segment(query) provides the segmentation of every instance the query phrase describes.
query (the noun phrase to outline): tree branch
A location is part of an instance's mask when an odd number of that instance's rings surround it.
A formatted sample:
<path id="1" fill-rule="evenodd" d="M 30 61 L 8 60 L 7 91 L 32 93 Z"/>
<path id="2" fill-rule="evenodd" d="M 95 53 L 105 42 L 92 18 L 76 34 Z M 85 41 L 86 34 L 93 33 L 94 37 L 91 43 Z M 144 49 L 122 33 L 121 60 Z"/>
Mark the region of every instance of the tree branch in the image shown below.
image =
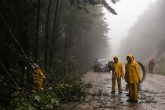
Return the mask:
<path id="1" fill-rule="evenodd" d="M 16 86 L 17 87 L 19 87 L 15 80 L 14 79 L 8 71 L 4 65 L 1 59 L 0 58 L 0 62 L 3 68 L 7 74 Z"/>

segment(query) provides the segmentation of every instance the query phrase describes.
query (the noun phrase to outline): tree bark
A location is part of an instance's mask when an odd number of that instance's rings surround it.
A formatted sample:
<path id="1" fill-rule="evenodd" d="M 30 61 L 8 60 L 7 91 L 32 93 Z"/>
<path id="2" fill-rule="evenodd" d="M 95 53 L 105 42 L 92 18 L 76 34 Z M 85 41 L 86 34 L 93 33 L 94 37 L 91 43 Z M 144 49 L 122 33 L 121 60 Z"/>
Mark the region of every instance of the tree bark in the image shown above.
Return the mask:
<path id="1" fill-rule="evenodd" d="M 55 40 L 56 35 L 55 37 L 57 30 L 57 26 L 58 22 L 57 24 L 58 18 L 59 13 L 58 15 L 59 7 L 59 5 L 60 1 L 58 0 L 57 0 L 55 6 L 56 7 L 55 10 L 54 22 L 53 29 L 52 37 L 51 42 L 50 53 L 49 57 L 50 56 L 49 66 L 53 65 L 52 64 L 52 62 L 53 58 L 52 60 L 53 56 L 53 52 Z M 61 2 L 62 2 L 63 1 L 61 1 Z"/>
<path id="2" fill-rule="evenodd" d="M 47 17 L 46 24 L 45 37 L 45 71 L 47 71 L 48 67 L 48 61 L 49 57 L 48 59 L 49 49 L 50 51 L 49 47 L 50 49 L 49 44 L 49 31 L 50 27 L 49 29 L 50 25 L 50 16 L 51 4 L 51 0 L 47 1 L 50 2 L 48 4 Z"/>
<path id="3" fill-rule="evenodd" d="M 36 29 L 35 38 L 34 51 L 34 60 L 37 64 L 38 60 L 38 56 L 39 42 L 39 31 L 40 23 L 39 25 L 40 21 L 40 2 L 42 1 L 38 0 L 37 7 L 37 12 L 36 25 Z"/>

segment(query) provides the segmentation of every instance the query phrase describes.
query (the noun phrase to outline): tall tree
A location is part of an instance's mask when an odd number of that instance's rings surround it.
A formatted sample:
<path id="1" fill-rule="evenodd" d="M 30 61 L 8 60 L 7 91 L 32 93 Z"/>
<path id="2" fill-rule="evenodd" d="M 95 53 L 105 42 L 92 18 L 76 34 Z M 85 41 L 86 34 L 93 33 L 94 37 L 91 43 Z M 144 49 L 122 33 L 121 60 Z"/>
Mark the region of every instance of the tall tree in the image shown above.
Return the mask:
<path id="1" fill-rule="evenodd" d="M 50 49 L 50 53 L 49 58 L 50 56 L 49 66 L 53 65 L 52 64 L 53 58 L 53 54 L 54 52 L 52 51 L 56 51 L 54 49 L 55 44 L 55 40 L 57 36 L 57 32 L 58 28 L 57 30 L 58 26 L 58 22 L 60 14 L 59 11 L 60 13 L 60 8 L 63 1 L 56 0 L 55 5 L 54 19 L 53 22 L 53 28 L 52 32 L 53 30 L 52 35 L 51 41 L 50 45 L 51 43 Z"/>
<path id="2" fill-rule="evenodd" d="M 34 55 L 35 62 L 38 62 L 38 58 L 39 44 L 39 36 L 40 22 L 40 5 L 41 1 L 39 0 L 37 2 L 37 10 L 36 23 L 36 30 L 35 34 L 36 32 L 35 36 L 35 40 L 34 53 L 33 51 Z"/>
<path id="3" fill-rule="evenodd" d="M 50 13 L 51 9 L 51 0 L 48 0 L 48 4 L 47 17 L 46 23 L 45 36 L 45 71 L 47 71 L 48 64 L 49 58 L 48 60 L 49 55 L 48 57 L 49 53 L 49 47 L 50 49 L 49 42 L 49 35 L 50 31 L 49 33 L 50 27 L 50 15 L 51 11 Z"/>

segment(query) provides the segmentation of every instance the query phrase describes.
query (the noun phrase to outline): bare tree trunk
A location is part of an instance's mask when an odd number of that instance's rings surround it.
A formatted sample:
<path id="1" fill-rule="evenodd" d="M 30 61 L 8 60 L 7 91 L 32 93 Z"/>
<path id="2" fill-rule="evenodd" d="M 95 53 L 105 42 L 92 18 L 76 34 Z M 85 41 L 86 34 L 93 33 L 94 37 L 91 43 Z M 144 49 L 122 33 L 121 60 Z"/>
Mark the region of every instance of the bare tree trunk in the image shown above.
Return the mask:
<path id="1" fill-rule="evenodd" d="M 51 0 L 47 1 L 50 2 L 48 4 L 47 17 L 46 24 L 45 37 L 45 71 L 47 71 L 48 65 L 48 61 L 49 57 L 48 59 L 49 49 L 49 34 L 50 20 L 50 14 L 51 4 Z"/>
<path id="2" fill-rule="evenodd" d="M 55 37 L 57 31 L 57 27 L 58 21 L 57 23 L 59 14 L 58 12 L 59 10 L 59 3 L 63 2 L 58 0 L 57 0 L 55 6 L 56 7 L 55 10 L 54 22 L 53 29 L 52 37 L 51 41 L 50 52 L 50 57 L 49 66 L 51 66 L 52 62 L 53 54 L 53 52 L 55 40 L 56 35 Z"/>
<path id="3" fill-rule="evenodd" d="M 34 61 L 37 62 L 38 62 L 38 56 L 39 42 L 39 30 L 40 24 L 39 26 L 40 20 L 40 2 L 42 1 L 39 0 L 38 1 L 37 6 L 38 4 L 37 9 L 37 13 L 36 26 L 36 33 L 35 38 L 34 51 Z"/>

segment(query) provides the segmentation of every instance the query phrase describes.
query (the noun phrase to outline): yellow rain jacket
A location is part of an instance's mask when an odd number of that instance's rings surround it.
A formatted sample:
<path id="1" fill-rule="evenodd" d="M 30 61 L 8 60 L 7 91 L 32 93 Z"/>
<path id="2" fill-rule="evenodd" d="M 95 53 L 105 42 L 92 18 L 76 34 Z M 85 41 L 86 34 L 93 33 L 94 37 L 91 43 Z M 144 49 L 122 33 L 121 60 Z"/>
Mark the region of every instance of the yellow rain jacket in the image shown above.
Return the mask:
<path id="1" fill-rule="evenodd" d="M 36 84 L 41 87 L 38 88 L 42 87 L 44 79 L 45 79 L 45 76 L 39 67 L 37 67 L 32 75 L 33 77 L 33 82 L 35 86 Z"/>
<path id="2" fill-rule="evenodd" d="M 128 69 L 128 63 L 126 63 L 125 66 L 125 77 L 124 77 L 126 82 L 128 83 L 128 71 L 127 73 Z"/>
<path id="3" fill-rule="evenodd" d="M 113 66 L 114 66 L 115 79 L 116 78 L 120 78 L 124 76 L 124 72 L 122 62 L 119 60 L 116 64 L 115 62 Z"/>
<path id="4" fill-rule="evenodd" d="M 127 82 L 130 83 L 139 83 L 140 80 L 141 82 L 140 69 L 138 64 L 134 59 L 131 63 L 127 63 L 125 66 L 125 70 L 126 68 L 125 73 L 125 77 Z"/>

